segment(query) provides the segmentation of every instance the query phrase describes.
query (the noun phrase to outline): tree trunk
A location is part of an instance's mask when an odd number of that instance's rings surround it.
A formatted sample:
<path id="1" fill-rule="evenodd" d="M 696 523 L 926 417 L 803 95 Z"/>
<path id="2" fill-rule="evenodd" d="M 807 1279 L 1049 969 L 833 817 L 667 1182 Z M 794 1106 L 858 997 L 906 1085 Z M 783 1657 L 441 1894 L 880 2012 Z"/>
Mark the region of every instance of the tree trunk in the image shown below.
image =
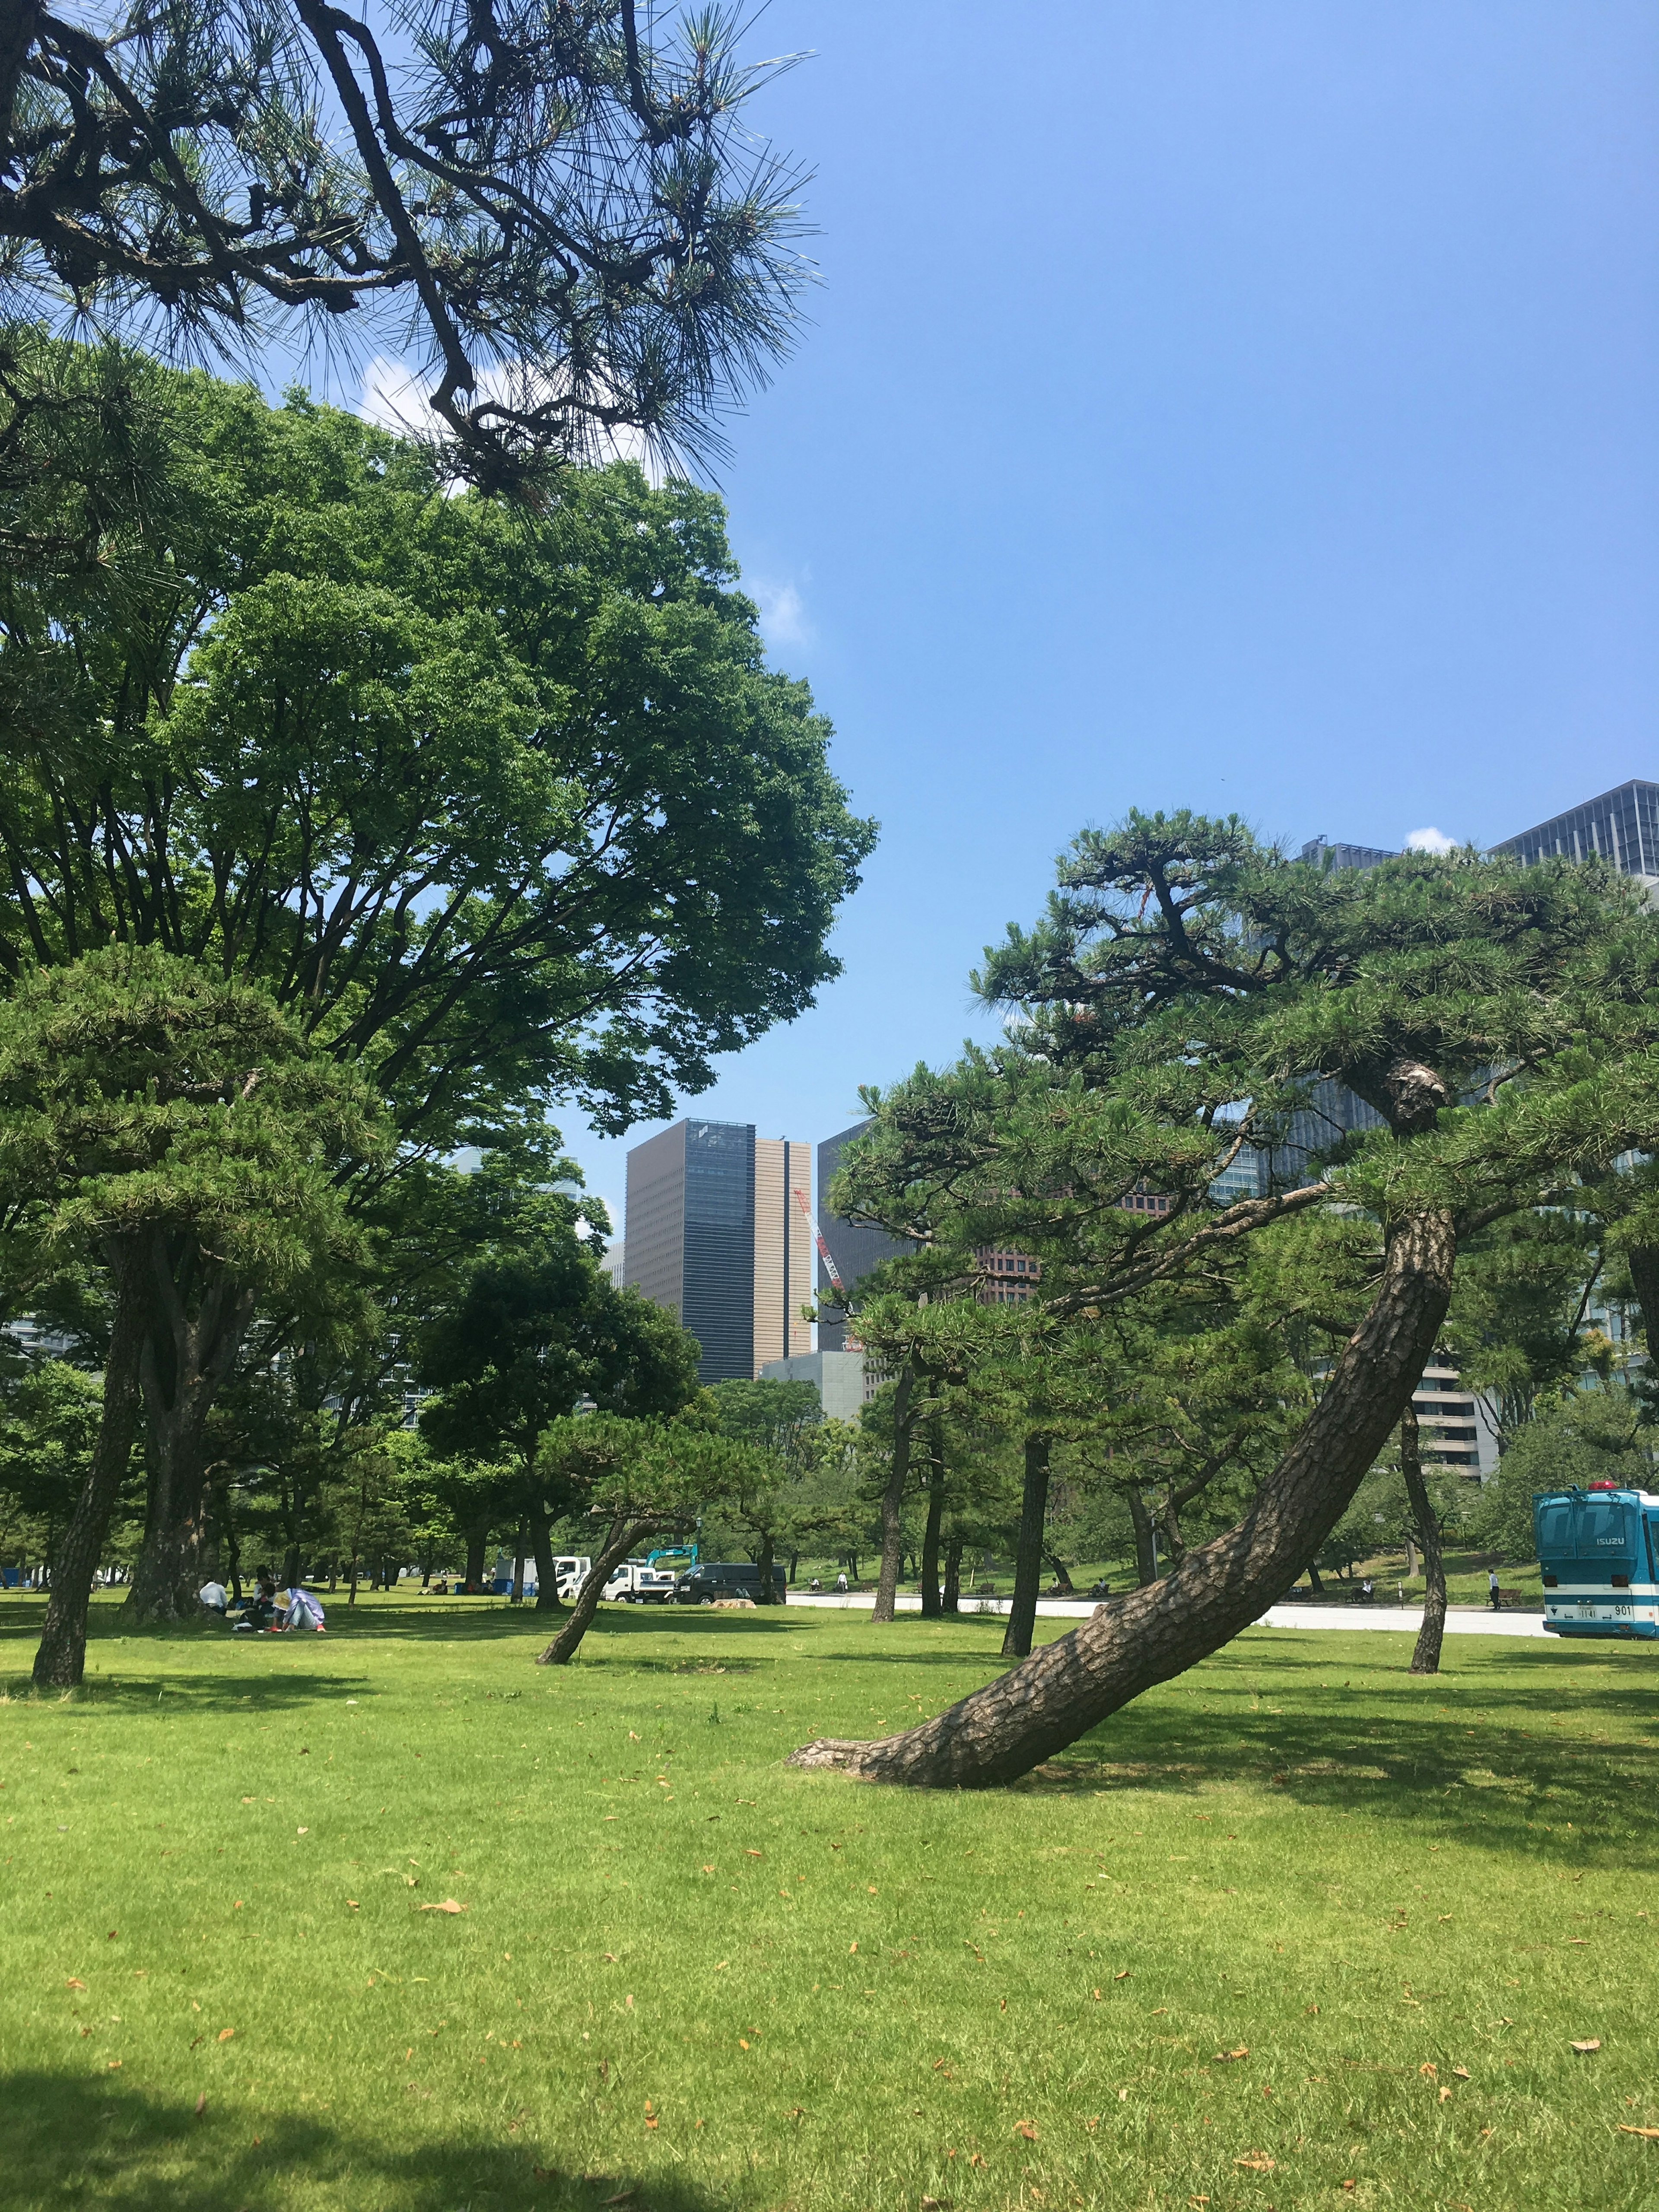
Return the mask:
<path id="1" fill-rule="evenodd" d="M 106 1358 L 99 1432 L 82 1488 L 54 1557 L 50 1599 L 32 1674 L 40 1688 L 73 1688 L 82 1681 L 89 1598 L 112 1511 L 129 1464 L 140 1401 L 139 1364 L 147 1318 L 145 1257 L 129 1244 L 112 1254 L 111 1269 L 114 1296 L 112 1337 Z"/>
<path id="2" fill-rule="evenodd" d="M 1138 1485 L 1130 1485 L 1124 1492 L 1130 1516 L 1135 1540 L 1137 1578 L 1141 1588 L 1151 1587 L 1158 1579 L 1156 1550 L 1152 1522 Z"/>
<path id="3" fill-rule="evenodd" d="M 1324 1542 L 1409 1402 L 1448 1312 L 1456 1245 L 1449 1218 L 1431 1212 L 1405 1218 L 1390 1229 L 1374 1303 L 1340 1356 L 1325 1390 L 1238 1526 L 1193 1551 L 1166 1577 L 1125 1596 L 939 1716 L 903 1734 L 876 1743 L 821 1740 L 795 1752 L 793 1765 L 840 1767 L 860 1778 L 946 1788 L 995 1786 L 1019 1778 L 1154 1685 L 1181 1674 L 1228 1642 L 1281 1595 L 1291 1576 Z"/>
<path id="4" fill-rule="evenodd" d="M 1407 1557 L 1407 1578 L 1415 1580 L 1419 1569 L 1417 1541 L 1413 1535 L 1407 1534 L 1405 1540 L 1405 1547 Z M 1408 1481 L 1407 1487 L 1409 1492 L 1410 1486 Z"/>
<path id="5" fill-rule="evenodd" d="M 945 1551 L 944 1583 L 940 1611 L 946 1616 L 957 1616 L 960 1608 L 961 1571 L 963 1541 L 960 1535 L 953 1534 L 947 1540 Z"/>
<path id="6" fill-rule="evenodd" d="M 191 1255 L 176 1258 L 158 1232 L 149 1238 L 152 1322 L 141 1352 L 140 1373 L 150 1474 L 145 1530 L 125 1607 L 139 1622 L 189 1618 L 196 1607 L 204 1501 L 204 1441 L 207 1419 L 220 1390 L 229 1377 L 254 1306 L 253 1293 L 195 1255 L 206 1277 L 194 1315 L 187 1311 L 175 1279 L 191 1265 Z"/>
<path id="7" fill-rule="evenodd" d="M 892 1452 L 889 1479 L 881 1498 L 882 1554 L 876 1595 L 872 1617 L 872 1624 L 890 1624 L 895 1620 L 896 1592 L 902 1551 L 902 1506 L 908 1480 L 914 1384 L 913 1368 L 907 1363 L 901 1370 L 896 1387 Z"/>
<path id="8" fill-rule="evenodd" d="M 1626 1254 L 1632 1284 L 1641 1310 L 1650 1364 L 1650 1371 L 1659 1371 L 1659 1246 L 1631 1245 Z"/>
<path id="9" fill-rule="evenodd" d="M 939 1618 L 942 1610 L 939 1587 L 939 1560 L 942 1521 L 945 1501 L 945 1481 L 942 1458 L 936 1451 L 931 1461 L 927 1516 L 921 1553 L 921 1612 L 925 1618 Z"/>
<path id="10" fill-rule="evenodd" d="M 554 1553 L 551 1541 L 551 1517 L 538 1505 L 532 1509 L 530 1517 L 531 1537 L 538 1578 L 534 1611 L 562 1614 L 566 1610 L 557 1593 Z"/>
<path id="11" fill-rule="evenodd" d="M 1414 1406 L 1408 1404 L 1401 1419 L 1401 1446 L 1402 1474 L 1423 1552 L 1425 1582 L 1425 1599 L 1424 1614 L 1409 1670 L 1413 1674 L 1437 1674 L 1448 1604 L 1439 1528 L 1422 1478 L 1419 1454 L 1419 1425 Z"/>
<path id="12" fill-rule="evenodd" d="M 482 1593 L 484 1579 L 484 1559 L 487 1534 L 469 1532 L 465 1536 L 466 1550 L 465 1586 L 468 1594 Z"/>
<path id="13" fill-rule="evenodd" d="M 525 1563 L 528 1540 L 527 1523 L 520 1522 L 516 1542 L 511 1603 L 516 1606 L 522 1603 L 524 1595 Z"/>
<path id="14" fill-rule="evenodd" d="M 1316 1564 L 1310 1559 L 1307 1565 L 1310 1590 L 1316 1595 L 1323 1595 L 1323 1586 Z"/>
<path id="15" fill-rule="evenodd" d="M 1035 1431 L 1025 1437 L 1024 1451 L 1024 1481 L 1014 1583 L 1009 1617 L 1001 1648 L 1003 1656 L 1025 1658 L 1031 1650 L 1040 1581 L 1050 1473 L 1049 1439 Z"/>
<path id="16" fill-rule="evenodd" d="M 1045 1553 L 1055 1577 L 1055 1589 L 1061 1597 L 1075 1596 L 1075 1589 L 1066 1565 L 1055 1552 L 1049 1550 Z"/>
<path id="17" fill-rule="evenodd" d="M 763 1605 L 772 1605 L 779 1602 L 775 1583 L 775 1536 L 770 1531 L 763 1531 L 759 1538 L 759 1551 L 757 1563 L 760 1579 L 757 1602 Z"/>
<path id="18" fill-rule="evenodd" d="M 537 1664 L 565 1665 L 574 1655 L 595 1613 L 603 1589 L 617 1565 L 629 1557 L 636 1544 L 660 1529 L 664 1523 L 658 1518 L 631 1522 L 623 1517 L 613 1522 L 605 1544 L 579 1592 L 568 1617 L 556 1636 L 538 1656 Z"/>
<path id="19" fill-rule="evenodd" d="M 359 1564 L 357 1553 L 354 1551 L 349 1563 L 349 1579 L 348 1607 L 355 1607 L 359 1577 L 358 1571 Z"/>

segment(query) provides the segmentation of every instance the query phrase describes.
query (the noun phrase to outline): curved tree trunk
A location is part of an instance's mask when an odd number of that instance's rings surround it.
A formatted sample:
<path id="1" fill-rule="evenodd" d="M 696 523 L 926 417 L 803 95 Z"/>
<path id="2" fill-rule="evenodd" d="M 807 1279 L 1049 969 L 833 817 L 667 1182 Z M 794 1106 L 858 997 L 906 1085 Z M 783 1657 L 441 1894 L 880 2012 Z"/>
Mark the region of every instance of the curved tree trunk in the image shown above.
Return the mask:
<path id="1" fill-rule="evenodd" d="M 114 1304 L 111 1340 L 106 1363 L 100 1427 L 88 1470 L 66 1530 L 54 1550 L 50 1596 L 43 1631 L 32 1671 L 39 1688 L 76 1687 L 82 1680 L 89 1596 L 109 1522 L 130 1460 L 140 1402 L 139 1362 L 146 1325 L 145 1257 L 129 1244 L 111 1255 Z"/>
<path id="2" fill-rule="evenodd" d="M 659 1518 L 633 1521 L 623 1518 L 614 1521 L 603 1547 L 576 1596 L 568 1618 L 546 1648 L 538 1656 L 537 1664 L 566 1664 L 574 1655 L 592 1620 L 605 1587 L 616 1566 L 629 1557 L 635 1545 L 646 1537 L 659 1532 L 664 1524 Z"/>
<path id="3" fill-rule="evenodd" d="M 881 1498 L 882 1553 L 876 1595 L 872 1617 L 872 1624 L 890 1624 L 895 1620 L 896 1592 L 902 1556 L 902 1504 L 908 1473 L 914 1384 L 913 1370 L 908 1363 L 902 1369 L 896 1385 L 892 1452 L 889 1478 Z"/>
<path id="4" fill-rule="evenodd" d="M 820 1741 L 795 1752 L 793 1765 L 840 1767 L 860 1778 L 936 1787 L 988 1787 L 1015 1780 L 1147 1689 L 1189 1668 L 1255 1620 L 1330 1532 L 1406 1407 L 1437 1339 L 1449 1303 L 1456 1236 L 1448 1216 L 1425 1213 L 1403 1219 L 1390 1231 L 1376 1298 L 1338 1360 L 1327 1388 L 1244 1518 L 1234 1529 L 1188 1553 L 1178 1568 L 1149 1587 L 1131 1593 L 935 1718 L 900 1735 L 876 1742 Z"/>
<path id="5" fill-rule="evenodd" d="M 1025 1437 L 1024 1451 L 1024 1481 L 1014 1583 L 1009 1617 L 1001 1649 L 1002 1656 L 1025 1658 L 1031 1650 L 1042 1559 L 1042 1544 L 1050 1478 L 1050 1449 L 1048 1437 L 1035 1431 Z"/>
<path id="6" fill-rule="evenodd" d="M 1401 1470 L 1423 1553 L 1425 1583 L 1425 1611 L 1409 1670 L 1413 1674 L 1437 1674 L 1447 1609 L 1447 1595 L 1439 1526 L 1424 1484 L 1420 1463 L 1418 1419 L 1413 1406 L 1408 1405 L 1401 1420 Z"/>
<path id="7" fill-rule="evenodd" d="M 757 1604 L 772 1605 L 781 1602 L 775 1589 L 774 1571 L 775 1561 L 775 1538 L 772 1531 L 764 1531 L 761 1533 L 757 1565 L 760 1580 L 760 1586 L 757 1595 Z"/>
<path id="8" fill-rule="evenodd" d="M 534 1611 L 562 1614 L 566 1609 L 557 1593 L 554 1552 L 551 1541 L 551 1516 L 538 1504 L 531 1510 L 530 1522 L 532 1545 L 537 1568 L 537 1591 Z"/>

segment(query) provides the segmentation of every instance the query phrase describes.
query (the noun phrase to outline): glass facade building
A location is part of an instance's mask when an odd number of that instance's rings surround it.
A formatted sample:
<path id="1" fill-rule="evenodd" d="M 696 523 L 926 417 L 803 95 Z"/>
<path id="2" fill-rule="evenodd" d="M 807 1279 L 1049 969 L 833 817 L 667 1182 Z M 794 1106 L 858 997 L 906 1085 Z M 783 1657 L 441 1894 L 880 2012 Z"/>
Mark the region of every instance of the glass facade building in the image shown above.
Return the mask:
<path id="1" fill-rule="evenodd" d="M 1633 779 L 1598 797 L 1492 847 L 1493 854 L 1514 855 L 1528 865 L 1554 855 L 1581 860 L 1598 854 L 1624 873 L 1659 880 L 1659 783 Z"/>
<path id="2" fill-rule="evenodd" d="M 810 1148 L 787 1139 L 757 1139 L 754 1126 L 687 1119 L 635 1147 L 628 1154 L 623 1277 L 652 1301 L 672 1311 L 700 1344 L 699 1376 L 703 1382 L 754 1378 L 766 1362 L 811 1349 L 810 1327 L 797 1310 L 811 1295 L 811 1231 L 796 1189 L 810 1197 Z"/>
<path id="3" fill-rule="evenodd" d="M 910 1249 L 907 1243 L 871 1227 L 854 1224 L 826 1211 L 820 1211 L 819 1227 L 848 1292 L 881 1261 Z M 818 1338 L 820 1350 L 839 1351 L 849 1348 L 847 1325 L 833 1299 L 833 1286 L 821 1255 L 817 1261 L 819 1308 Z M 820 1143 L 817 1148 L 817 1172 L 821 1206 L 841 1163 L 843 1150 L 871 1126 L 868 1117 Z"/>

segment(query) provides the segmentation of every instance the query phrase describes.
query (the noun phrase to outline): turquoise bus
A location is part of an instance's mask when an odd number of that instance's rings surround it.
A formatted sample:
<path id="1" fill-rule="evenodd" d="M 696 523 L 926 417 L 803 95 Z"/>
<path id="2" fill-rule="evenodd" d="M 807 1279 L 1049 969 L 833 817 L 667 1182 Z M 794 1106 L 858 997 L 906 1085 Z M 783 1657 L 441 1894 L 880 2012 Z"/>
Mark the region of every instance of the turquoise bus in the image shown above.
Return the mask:
<path id="1" fill-rule="evenodd" d="M 1544 1594 L 1546 1631 L 1566 1637 L 1659 1638 L 1659 1495 L 1605 1483 L 1534 1497 L 1535 1540 Z"/>

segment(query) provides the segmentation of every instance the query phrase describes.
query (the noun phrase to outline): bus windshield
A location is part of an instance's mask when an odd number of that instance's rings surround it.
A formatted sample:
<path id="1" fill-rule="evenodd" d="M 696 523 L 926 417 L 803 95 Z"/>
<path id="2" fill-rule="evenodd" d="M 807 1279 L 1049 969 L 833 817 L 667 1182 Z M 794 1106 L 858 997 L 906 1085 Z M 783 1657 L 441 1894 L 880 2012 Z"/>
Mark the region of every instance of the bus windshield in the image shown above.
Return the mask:
<path id="1" fill-rule="evenodd" d="M 1636 1559 L 1639 1540 L 1639 1514 L 1632 1502 L 1606 1494 L 1540 1498 L 1535 1508 L 1540 1561 L 1627 1562 Z"/>

